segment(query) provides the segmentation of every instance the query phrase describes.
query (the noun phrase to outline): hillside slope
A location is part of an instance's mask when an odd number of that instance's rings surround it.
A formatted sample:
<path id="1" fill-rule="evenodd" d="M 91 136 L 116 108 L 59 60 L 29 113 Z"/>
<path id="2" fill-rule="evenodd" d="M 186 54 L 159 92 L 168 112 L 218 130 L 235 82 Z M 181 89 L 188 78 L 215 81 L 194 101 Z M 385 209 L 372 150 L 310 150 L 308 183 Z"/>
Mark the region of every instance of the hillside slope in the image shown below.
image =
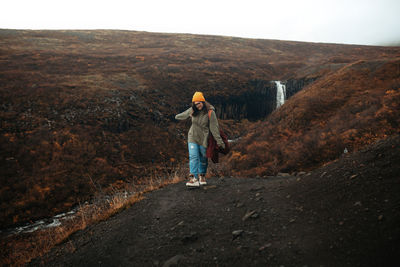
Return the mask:
<path id="1" fill-rule="evenodd" d="M 358 152 L 347 155 L 332 163 L 301 176 L 260 178 L 219 178 L 210 179 L 208 185 L 196 190 L 187 190 L 182 182 L 145 195 L 145 199 L 111 219 L 77 233 L 46 256 L 32 261 L 30 266 L 155 266 L 197 266 L 201 265 L 240 266 L 397 266 L 400 261 L 400 212 L 399 208 L 400 172 L 400 136 L 395 136 L 375 143 Z"/>
<path id="2" fill-rule="evenodd" d="M 400 132 L 400 58 L 389 60 L 380 60 L 358 61 L 347 65 L 332 73 L 321 78 L 291 98 L 264 121 L 255 124 L 233 149 L 229 159 L 229 166 L 236 175 L 252 176 L 257 175 L 262 176 L 275 174 L 281 171 L 286 172 L 309 170 L 339 157 L 345 151 L 356 151 L 377 140 Z"/>
<path id="3" fill-rule="evenodd" d="M 223 112 L 217 109 L 220 117 L 245 119 L 243 110 L 253 107 L 256 100 L 261 107 L 266 102 L 253 92 L 266 92 L 271 80 L 301 79 L 300 84 L 311 79 L 321 78 L 350 63 L 359 60 L 390 59 L 400 55 L 400 48 L 307 43 L 178 34 L 163 34 L 123 31 L 30 31 L 0 30 L 0 211 L 0 223 L 2 228 L 57 214 L 92 198 L 96 192 L 106 193 L 123 188 L 126 183 L 146 182 L 151 175 L 167 175 L 180 163 L 186 160 L 185 138 L 188 125 L 173 122 L 173 115 L 186 109 L 194 90 L 200 90 L 219 108 L 225 103 L 229 104 Z M 250 125 L 226 120 L 224 127 L 232 138 L 243 135 Z"/>

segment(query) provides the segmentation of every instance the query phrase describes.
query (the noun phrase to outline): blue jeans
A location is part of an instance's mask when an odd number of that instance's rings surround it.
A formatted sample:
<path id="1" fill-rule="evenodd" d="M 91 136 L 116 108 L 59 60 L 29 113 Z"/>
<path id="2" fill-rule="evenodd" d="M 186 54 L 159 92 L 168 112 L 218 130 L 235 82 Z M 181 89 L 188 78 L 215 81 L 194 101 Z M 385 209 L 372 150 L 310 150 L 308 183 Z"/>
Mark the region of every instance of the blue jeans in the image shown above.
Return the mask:
<path id="1" fill-rule="evenodd" d="M 208 160 L 206 156 L 206 147 L 193 143 L 188 143 L 189 155 L 189 159 L 190 173 L 194 175 L 197 179 L 199 174 L 206 174 L 207 169 L 208 165 Z"/>

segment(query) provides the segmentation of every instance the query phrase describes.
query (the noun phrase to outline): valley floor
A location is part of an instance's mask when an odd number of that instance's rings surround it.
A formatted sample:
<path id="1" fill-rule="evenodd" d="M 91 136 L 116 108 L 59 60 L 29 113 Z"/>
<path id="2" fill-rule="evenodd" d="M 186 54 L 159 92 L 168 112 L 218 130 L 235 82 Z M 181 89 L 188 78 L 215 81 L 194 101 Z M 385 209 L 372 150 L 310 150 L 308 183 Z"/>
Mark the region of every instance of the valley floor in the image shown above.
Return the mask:
<path id="1" fill-rule="evenodd" d="M 212 178 L 207 185 L 197 189 L 187 189 L 183 183 L 171 185 L 145 195 L 145 199 L 106 221 L 91 226 L 73 235 L 65 242 L 43 257 L 32 261 L 30 265 L 62 266 L 278 266 L 399 266 L 400 262 L 400 158 L 400 138 L 397 136 L 378 142 L 362 151 L 344 155 L 340 159 L 309 173 L 298 176 L 259 178 Z"/>

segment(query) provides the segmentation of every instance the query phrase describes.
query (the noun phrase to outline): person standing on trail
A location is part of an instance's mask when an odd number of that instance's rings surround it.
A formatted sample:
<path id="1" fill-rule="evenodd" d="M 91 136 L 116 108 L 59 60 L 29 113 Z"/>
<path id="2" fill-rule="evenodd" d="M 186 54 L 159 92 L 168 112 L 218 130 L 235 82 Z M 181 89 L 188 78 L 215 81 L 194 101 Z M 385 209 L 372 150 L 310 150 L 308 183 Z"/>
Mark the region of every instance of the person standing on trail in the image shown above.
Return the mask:
<path id="1" fill-rule="evenodd" d="M 214 107 L 209 103 L 205 101 L 204 95 L 200 92 L 195 92 L 192 99 L 192 106 L 185 111 L 175 116 L 175 120 L 185 120 L 191 117 L 192 123 L 188 133 L 189 166 L 190 170 L 189 180 L 185 185 L 189 187 L 198 187 L 201 185 L 207 185 L 205 177 L 207 171 L 208 161 L 206 155 L 209 133 L 211 132 L 219 147 L 224 149 L 225 145 L 220 135 L 219 126 Z M 210 116 L 208 114 L 211 109 Z"/>

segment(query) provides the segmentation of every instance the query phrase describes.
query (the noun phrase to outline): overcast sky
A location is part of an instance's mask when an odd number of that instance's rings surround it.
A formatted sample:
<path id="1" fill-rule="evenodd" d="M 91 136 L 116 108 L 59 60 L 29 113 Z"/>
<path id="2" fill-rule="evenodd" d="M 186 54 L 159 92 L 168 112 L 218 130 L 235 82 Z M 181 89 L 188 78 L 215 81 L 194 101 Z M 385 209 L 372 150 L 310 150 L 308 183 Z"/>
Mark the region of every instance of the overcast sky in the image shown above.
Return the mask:
<path id="1" fill-rule="evenodd" d="M 316 42 L 377 45 L 394 44 L 400 45 L 400 0 L 248 0 L 112 0 L 108 1 L 94 0 L 2 0 L 0 6 L 0 28 L 15 29 L 116 29 L 159 32 L 206 34 L 269 39 L 290 40 Z"/>

